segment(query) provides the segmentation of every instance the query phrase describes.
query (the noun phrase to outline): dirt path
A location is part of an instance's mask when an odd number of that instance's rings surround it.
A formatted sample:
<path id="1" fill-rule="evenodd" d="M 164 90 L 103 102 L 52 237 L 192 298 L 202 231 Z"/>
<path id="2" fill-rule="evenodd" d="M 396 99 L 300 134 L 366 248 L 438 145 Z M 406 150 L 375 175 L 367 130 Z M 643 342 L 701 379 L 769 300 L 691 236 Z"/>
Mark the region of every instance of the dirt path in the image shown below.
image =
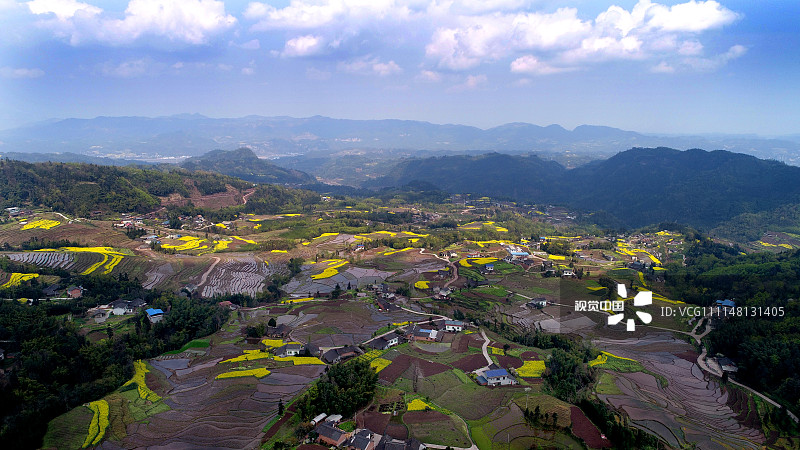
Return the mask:
<path id="1" fill-rule="evenodd" d="M 220 262 L 220 258 L 218 257 L 213 257 L 211 258 L 215 260 L 209 268 L 203 273 L 199 282 L 197 285 L 198 289 L 204 284 L 206 283 L 208 275 L 212 272 L 216 265 Z"/>
<path id="2" fill-rule="evenodd" d="M 490 357 L 488 353 L 488 346 L 490 342 L 483 329 L 481 329 L 481 334 L 484 339 L 484 342 L 482 346 L 482 351 L 483 355 L 487 362 L 487 366 L 489 366 L 494 363 L 493 362 Z"/>
<path id="3" fill-rule="evenodd" d="M 243 204 L 247 204 L 247 201 L 249 197 L 253 195 L 256 191 L 255 187 L 254 189 L 253 187 L 250 191 L 243 195 L 242 200 L 243 198 Z"/>

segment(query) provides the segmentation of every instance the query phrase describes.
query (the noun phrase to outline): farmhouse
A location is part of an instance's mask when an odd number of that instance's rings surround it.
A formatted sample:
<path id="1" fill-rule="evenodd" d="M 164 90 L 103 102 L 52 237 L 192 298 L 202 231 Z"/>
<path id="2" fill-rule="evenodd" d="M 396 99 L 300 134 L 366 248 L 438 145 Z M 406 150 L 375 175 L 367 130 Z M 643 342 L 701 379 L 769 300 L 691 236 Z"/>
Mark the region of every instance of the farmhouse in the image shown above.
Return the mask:
<path id="1" fill-rule="evenodd" d="M 47 297 L 54 297 L 57 295 L 57 291 L 62 287 L 58 284 L 53 284 L 42 290 L 43 294 Z"/>
<path id="2" fill-rule="evenodd" d="M 359 351 L 357 347 L 353 346 L 346 346 L 342 347 L 328 350 L 322 356 L 323 361 L 329 364 L 334 364 L 349 359 L 358 355 Z"/>
<path id="3" fill-rule="evenodd" d="M 100 307 L 98 308 L 94 308 L 87 311 L 87 316 L 93 319 L 95 323 L 104 323 L 112 313 L 111 309 L 104 307 Z"/>
<path id="4" fill-rule="evenodd" d="M 547 306 L 547 302 L 546 298 L 542 297 L 537 297 L 539 298 L 535 298 L 525 304 L 530 308 L 536 308 L 540 309 L 545 307 Z"/>
<path id="5" fill-rule="evenodd" d="M 415 341 L 436 342 L 441 341 L 442 337 L 442 333 L 435 329 L 427 329 L 418 327 L 415 325 L 407 335 L 406 338 L 410 341 Z"/>
<path id="6" fill-rule="evenodd" d="M 268 326 L 265 330 L 265 336 L 272 338 L 280 338 L 282 339 L 288 337 L 291 330 L 291 328 L 284 324 L 281 324 L 274 327 Z"/>
<path id="7" fill-rule="evenodd" d="M 518 383 L 505 369 L 498 369 L 486 370 L 483 374 L 478 376 L 478 383 L 483 385 L 484 384 L 490 386 L 513 385 Z"/>
<path id="8" fill-rule="evenodd" d="M 445 326 L 445 331 L 452 332 L 459 332 L 463 331 L 464 325 L 465 324 L 461 321 L 451 320 L 445 320 L 444 324 Z"/>
<path id="9" fill-rule="evenodd" d="M 153 324 L 160 322 L 163 318 L 164 313 L 161 309 L 157 309 L 149 308 L 146 311 L 149 321 Z"/>
<path id="10" fill-rule="evenodd" d="M 436 299 L 445 299 L 449 298 L 449 297 L 452 292 L 450 288 L 444 288 L 434 287 L 433 290 Z"/>
<path id="11" fill-rule="evenodd" d="M 71 287 L 67 290 L 67 294 L 70 298 L 74 299 L 81 298 L 85 290 L 82 286 L 78 286 L 76 287 Z"/>
<path id="12" fill-rule="evenodd" d="M 400 340 L 400 336 L 395 332 L 391 332 L 381 337 L 371 340 L 368 344 L 371 348 L 379 350 L 385 350 L 391 347 L 398 345 Z"/>
<path id="13" fill-rule="evenodd" d="M 304 350 L 304 345 L 297 343 L 292 343 L 281 346 L 275 349 L 275 355 L 278 357 L 299 356 Z"/>
<path id="14" fill-rule="evenodd" d="M 376 443 L 380 438 L 382 436 L 373 434 L 369 429 L 358 429 L 352 436 L 346 444 L 346 448 L 349 450 L 374 450 Z"/>
<path id="15" fill-rule="evenodd" d="M 568 269 L 563 269 L 562 273 L 562 277 L 574 277 L 575 275 L 573 269 L 572 269 L 566 268 Z"/>
<path id="16" fill-rule="evenodd" d="M 425 444 L 416 439 L 404 440 L 396 439 L 384 434 L 374 450 L 426 450 L 427 448 Z"/>
<path id="17" fill-rule="evenodd" d="M 125 300 L 119 299 L 107 305 L 111 310 L 112 315 L 124 315 L 130 312 L 128 308 L 129 302 Z"/>
<path id="18" fill-rule="evenodd" d="M 315 430 L 318 434 L 318 442 L 332 446 L 338 447 L 345 443 L 350 436 L 350 434 L 326 422 L 316 426 Z"/>

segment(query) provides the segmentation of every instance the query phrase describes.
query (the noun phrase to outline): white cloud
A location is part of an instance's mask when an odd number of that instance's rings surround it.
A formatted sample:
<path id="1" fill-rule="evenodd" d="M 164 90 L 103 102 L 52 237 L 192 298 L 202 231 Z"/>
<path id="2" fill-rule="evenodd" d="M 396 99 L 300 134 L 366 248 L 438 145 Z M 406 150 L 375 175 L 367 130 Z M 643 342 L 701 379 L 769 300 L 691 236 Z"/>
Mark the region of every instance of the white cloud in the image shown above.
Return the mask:
<path id="1" fill-rule="evenodd" d="M 339 71 L 347 73 L 363 75 L 373 75 L 386 76 L 401 73 L 402 69 L 394 61 L 382 62 L 377 58 L 368 56 L 347 61 L 340 62 L 337 67 Z"/>
<path id="2" fill-rule="evenodd" d="M 565 68 L 555 67 L 541 61 L 534 56 L 530 55 L 525 55 L 518 58 L 512 62 L 510 66 L 511 72 L 525 74 L 547 75 L 566 71 L 571 69 Z"/>
<path id="3" fill-rule="evenodd" d="M 126 78 L 133 78 L 142 76 L 148 73 L 151 69 L 152 62 L 146 58 L 126 61 L 118 64 L 108 63 L 101 65 L 100 69 L 102 74 L 109 77 Z"/>
<path id="4" fill-rule="evenodd" d="M 687 58 L 682 61 L 685 66 L 694 70 L 701 71 L 712 71 L 720 68 L 729 62 L 742 56 L 747 52 L 747 48 L 741 45 L 733 45 L 727 52 L 708 58 L 701 58 L 697 57 L 693 58 Z"/>
<path id="5" fill-rule="evenodd" d="M 415 78 L 416 80 L 421 82 L 436 83 L 442 81 L 442 75 L 437 72 L 429 70 L 422 70 Z"/>
<path id="6" fill-rule="evenodd" d="M 255 69 L 251 67 L 245 67 L 241 69 L 242 76 L 243 75 L 250 76 L 255 74 Z"/>
<path id="7" fill-rule="evenodd" d="M 248 50 L 256 50 L 260 49 L 260 41 L 257 39 L 253 39 L 251 40 L 238 45 L 240 48 Z"/>
<path id="8" fill-rule="evenodd" d="M 449 89 L 450 92 L 459 92 L 473 90 L 477 89 L 487 83 L 488 79 L 486 75 L 481 74 L 477 75 L 468 75 L 463 83 L 454 86 Z"/>
<path id="9" fill-rule="evenodd" d="M 40 23 L 45 27 L 49 27 L 59 36 L 68 37 L 72 45 L 93 41 L 114 45 L 127 45 L 146 37 L 158 38 L 160 45 L 165 38 L 170 44 L 199 45 L 206 44 L 215 36 L 232 27 L 237 22 L 234 17 L 225 13 L 225 6 L 222 1 L 214 0 L 130 0 L 121 19 L 112 18 L 112 14 L 107 14 L 100 8 L 73 0 L 34 0 L 27 4 L 32 13 L 38 15 L 56 15 L 56 20 L 43 19 Z"/>
<path id="10" fill-rule="evenodd" d="M 315 55 L 323 52 L 325 48 L 325 44 L 323 40 L 320 36 L 310 35 L 304 35 L 288 40 L 285 45 L 284 49 L 281 53 L 281 56 L 286 57 L 303 57 Z"/>
<path id="11" fill-rule="evenodd" d="M 74 0 L 34 0 L 26 3 L 31 13 L 38 15 L 51 14 L 55 15 L 59 20 L 64 21 L 72 18 L 78 13 L 88 16 L 93 16 L 102 13 L 102 9 L 92 5 Z"/>
<path id="12" fill-rule="evenodd" d="M 661 61 L 659 64 L 651 68 L 651 72 L 656 73 L 673 73 L 675 72 L 675 68 L 664 61 Z"/>
<path id="13" fill-rule="evenodd" d="M 20 68 L 2 67 L 0 70 L 0 77 L 7 78 L 37 78 L 42 76 L 46 73 L 42 70 L 37 68 Z"/>
<path id="14" fill-rule="evenodd" d="M 577 66 L 611 60 L 640 60 L 701 54 L 704 46 L 695 38 L 700 32 L 725 26 L 739 18 L 738 14 L 713 1 L 700 2 L 693 0 L 669 7 L 646 0 L 641 0 L 630 10 L 613 5 L 592 20 L 581 19 L 576 8 L 561 8 L 551 13 L 517 11 L 453 17 L 447 26 L 437 26 L 426 48 L 426 56 L 439 67 L 455 71 L 471 69 L 481 64 L 494 62 L 509 57 L 515 58 L 512 66 L 522 71 L 523 63 L 534 61 L 520 58 L 519 53 L 535 58 L 539 67 Z"/>
<path id="15" fill-rule="evenodd" d="M 657 4 L 653 4 L 648 0 L 643 0 L 638 3 L 647 6 L 648 26 L 668 31 L 699 32 L 724 26 L 733 22 L 739 18 L 738 14 L 726 8 L 715 1 L 699 1 L 694 0 L 669 7 Z"/>

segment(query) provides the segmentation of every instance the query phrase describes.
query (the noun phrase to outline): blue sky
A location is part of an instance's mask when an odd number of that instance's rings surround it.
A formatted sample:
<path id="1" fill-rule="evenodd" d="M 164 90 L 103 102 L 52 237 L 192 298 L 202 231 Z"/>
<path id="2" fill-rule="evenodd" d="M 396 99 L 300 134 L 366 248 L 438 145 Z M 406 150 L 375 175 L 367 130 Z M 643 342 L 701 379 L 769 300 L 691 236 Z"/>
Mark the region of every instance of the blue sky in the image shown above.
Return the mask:
<path id="1" fill-rule="evenodd" d="M 800 1 L 668 1 L 432 0 L 302 0 L 262 1 L 172 0 L 0 0 L 0 129 L 51 118 L 199 113 L 213 117 L 237 117 L 253 114 L 373 119 L 396 118 L 467 124 L 485 128 L 510 122 L 555 123 L 571 128 L 583 123 L 656 133 L 750 133 L 773 135 L 800 133 L 800 35 L 794 22 L 800 15 Z"/>

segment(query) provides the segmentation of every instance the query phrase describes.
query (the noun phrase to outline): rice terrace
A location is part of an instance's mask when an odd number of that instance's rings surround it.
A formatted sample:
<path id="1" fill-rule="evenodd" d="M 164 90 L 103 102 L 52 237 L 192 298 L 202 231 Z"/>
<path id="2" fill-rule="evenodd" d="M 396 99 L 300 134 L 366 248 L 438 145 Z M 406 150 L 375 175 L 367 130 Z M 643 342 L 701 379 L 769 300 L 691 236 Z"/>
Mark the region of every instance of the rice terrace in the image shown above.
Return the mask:
<path id="1" fill-rule="evenodd" d="M 167 227 L 166 208 L 149 213 L 77 218 L 42 209 L 6 218 L 0 228 L 3 245 L 0 287 L 17 317 L 34 317 L 38 310 L 56 327 L 70 326 L 76 338 L 115 361 L 107 368 L 76 353 L 107 384 L 88 383 L 79 403 L 42 424 L 42 448 L 283 448 L 317 442 L 327 446 L 353 446 L 367 435 L 372 449 L 395 442 L 466 449 L 589 448 L 796 448 L 789 412 L 723 371 L 724 357 L 709 358 L 705 336 L 724 323 L 713 317 L 659 317 L 630 334 L 623 325 L 607 325 L 611 309 L 579 307 L 584 304 L 619 301 L 636 311 L 633 301 L 615 297 L 619 283 L 633 290 L 653 290 L 654 307 L 678 306 L 664 277 L 687 252 L 686 234 L 663 229 L 610 238 L 576 223 L 564 223 L 544 206 L 529 209 L 477 200 L 470 209 L 444 202 L 386 208 L 361 200 L 318 200 L 307 207 L 269 214 L 240 212 L 218 221 L 177 213 L 180 229 Z M 2 366 L 9 373 L 25 369 L 7 357 Z M 353 373 L 362 373 L 370 383 L 347 384 Z M 7 340 L 7 356 L 23 349 Z M 434 226 L 452 219 L 453 229 Z"/>

